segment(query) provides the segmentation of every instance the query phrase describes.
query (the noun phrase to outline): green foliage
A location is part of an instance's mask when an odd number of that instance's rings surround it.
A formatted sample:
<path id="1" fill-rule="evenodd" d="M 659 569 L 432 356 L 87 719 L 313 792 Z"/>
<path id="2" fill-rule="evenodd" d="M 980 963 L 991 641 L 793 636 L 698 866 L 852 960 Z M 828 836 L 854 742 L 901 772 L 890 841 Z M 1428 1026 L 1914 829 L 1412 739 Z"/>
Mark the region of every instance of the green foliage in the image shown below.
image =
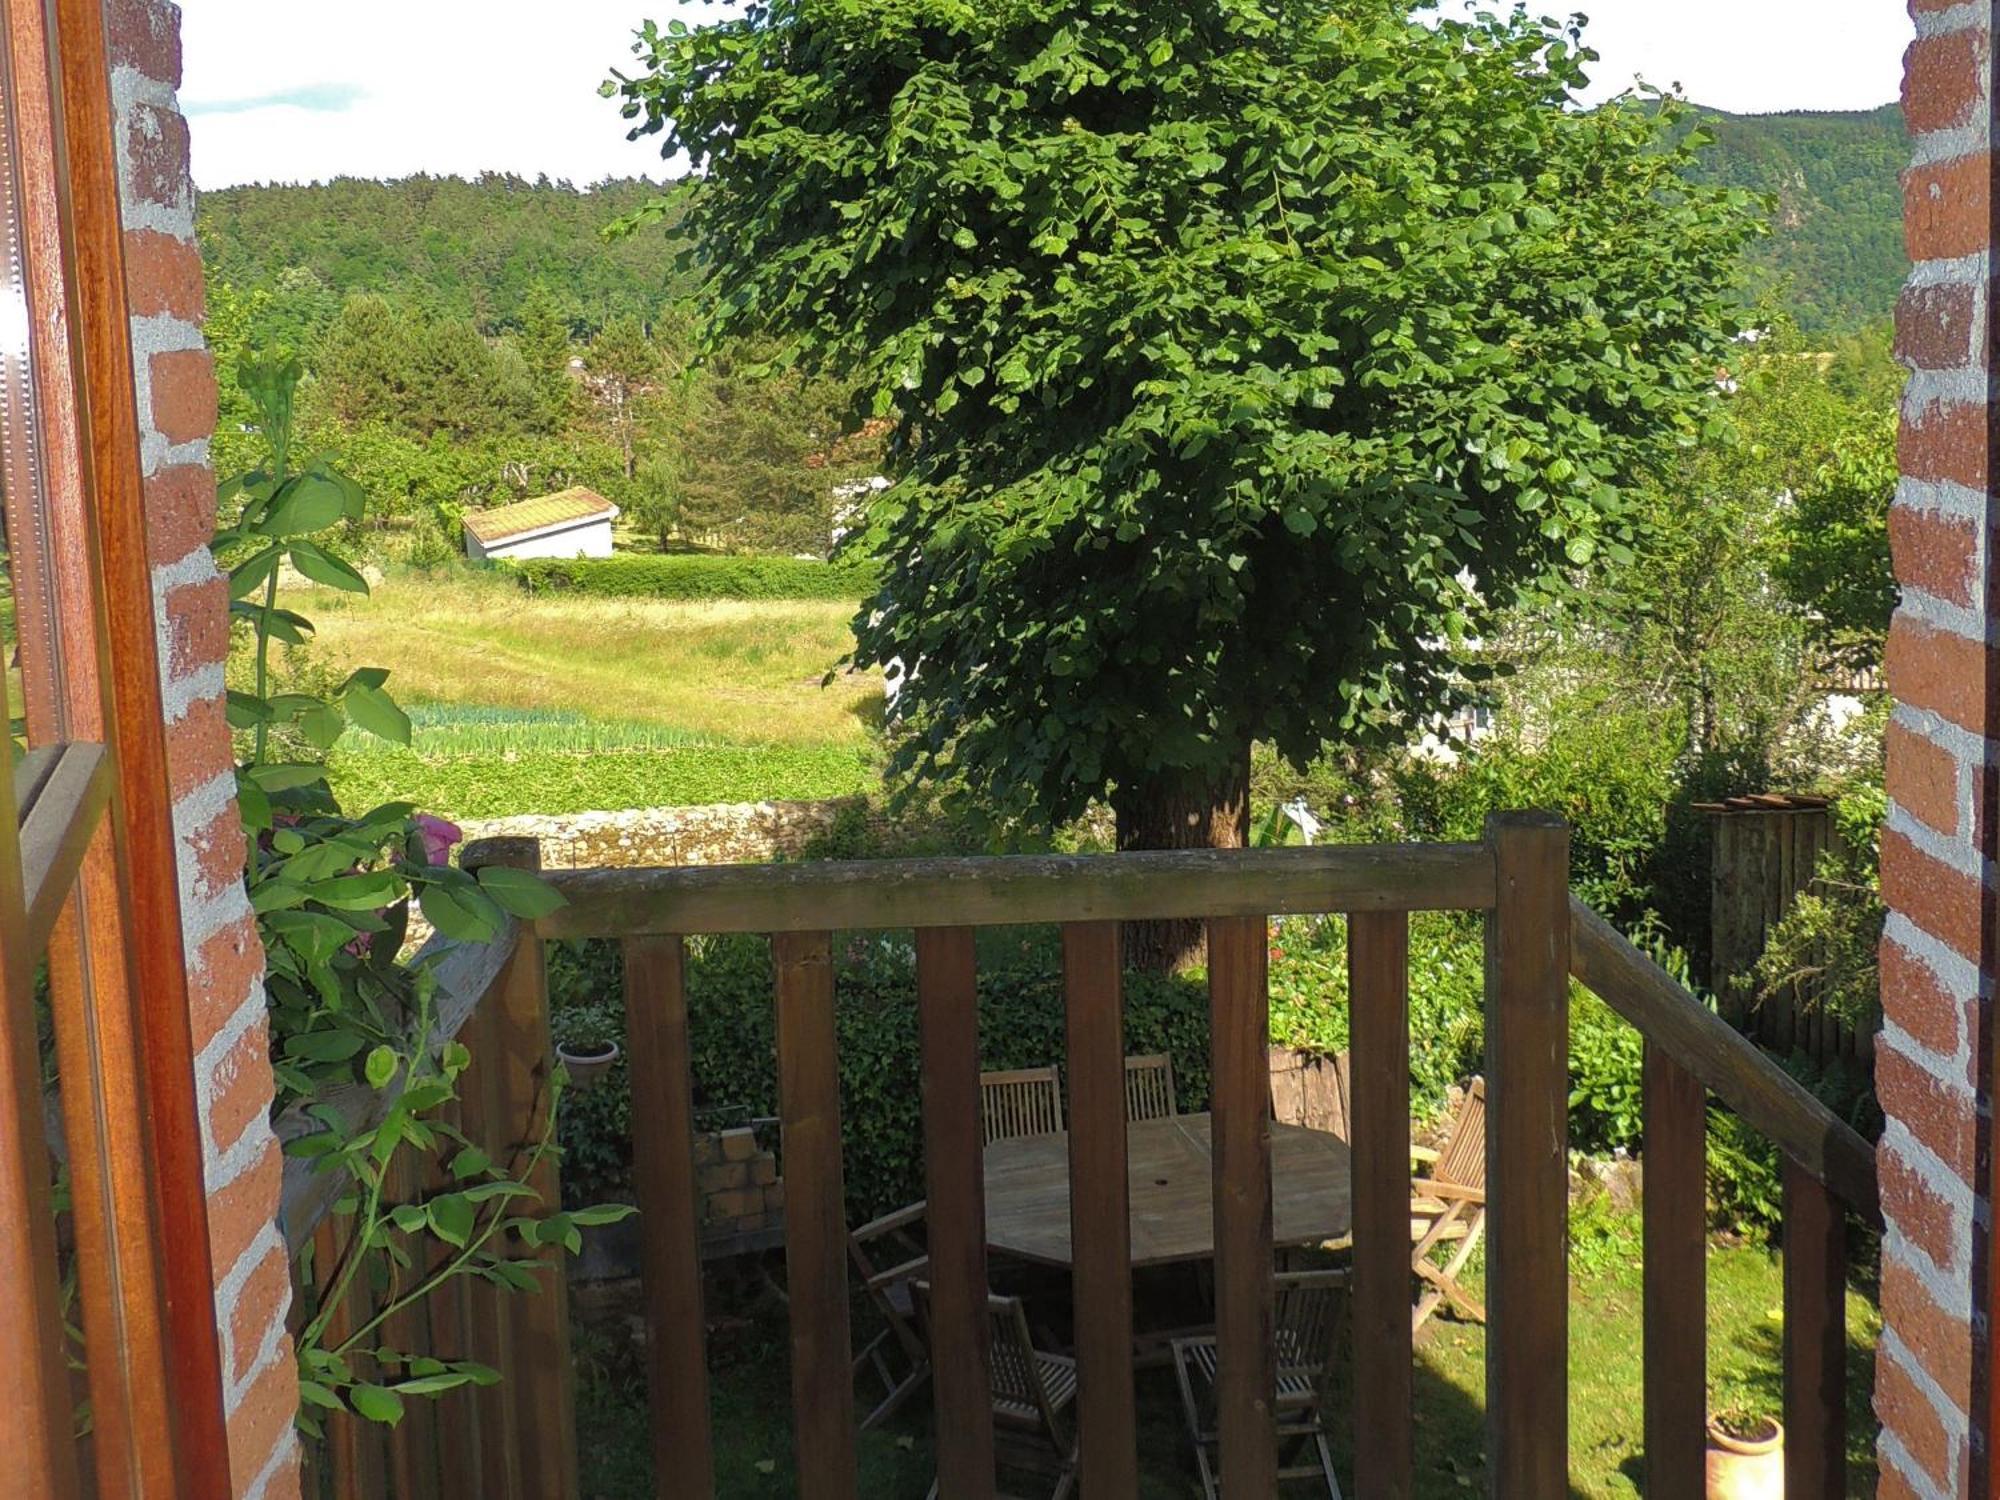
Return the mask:
<path id="1" fill-rule="evenodd" d="M 969 796 L 1065 821 L 1109 786 L 1230 775 L 1260 737 L 1300 764 L 1327 740 L 1399 739 L 1459 691 L 1452 649 L 1565 561 L 1580 563 L 1630 536 L 1630 481 L 1704 426 L 1736 321 L 1728 290 L 1751 224 L 1748 196 L 1686 185 L 1687 150 L 1666 143 L 1678 108 L 1567 108 L 1587 58 L 1569 34 L 1516 16 L 1420 25 L 1391 4 L 1316 6 L 1305 16 L 1235 0 L 1181 7 L 1060 0 L 996 7 L 781 0 L 706 27 L 645 27 L 625 112 L 699 168 L 683 221 L 711 275 L 715 331 L 795 339 L 802 364 L 857 372 L 895 426 L 901 482 L 880 505 L 871 545 L 891 569 L 856 623 L 862 663 L 906 663 L 898 769 L 959 777 Z"/>
<path id="2" fill-rule="evenodd" d="M 1703 179 L 1753 190 L 1772 197 L 1772 235 L 1749 252 L 1758 284 L 1778 294 L 1802 328 L 1816 335 L 1856 328 L 1889 316 L 1907 271 L 1900 177 L 1911 155 L 1900 107 L 1892 104 L 1867 112 L 1798 112 L 1743 117 L 1702 109 L 1697 119 L 1716 139 L 1698 158 L 1697 174 Z"/>
<path id="3" fill-rule="evenodd" d="M 1793 505 L 1779 520 L 1778 537 L 1782 552 L 1773 565 L 1774 578 L 1790 600 L 1811 615 L 1815 632 L 1836 651 L 1857 662 L 1878 662 L 1898 596 L 1888 537 L 1888 513 L 1898 484 L 1897 414 L 1891 405 L 1867 418 L 1856 420 L 1836 437 L 1824 462 L 1796 492 Z"/>
<path id="4" fill-rule="evenodd" d="M 1879 833 L 1887 814 L 1887 799 L 1879 777 L 1854 789 L 1835 803 L 1836 843 L 1822 855 L 1811 883 L 1769 933 L 1753 974 L 1758 1003 L 1783 996 L 1802 1011 L 1818 1010 L 1836 1017 L 1862 1035 L 1878 1029 L 1881 1013 L 1879 946 L 1886 914 L 1879 886 Z"/>
<path id="5" fill-rule="evenodd" d="M 502 433 L 553 431 L 560 425 L 546 389 L 546 372 L 536 370 L 512 344 L 490 345 L 469 319 L 429 314 L 371 293 L 350 298 L 316 348 L 314 363 L 320 394 L 340 422 L 349 428 L 378 424 L 423 443 L 440 436 L 456 441 Z M 568 397 L 566 378 L 559 364 L 555 378 L 566 380 L 561 395 Z"/>
<path id="6" fill-rule="evenodd" d="M 876 571 L 868 565 L 822 562 L 811 558 L 682 554 L 678 555 L 624 555 L 600 559 L 531 559 L 501 564 L 528 592 L 571 593 L 591 597 L 628 597 L 694 601 L 728 599 L 854 601 L 872 588 Z"/>

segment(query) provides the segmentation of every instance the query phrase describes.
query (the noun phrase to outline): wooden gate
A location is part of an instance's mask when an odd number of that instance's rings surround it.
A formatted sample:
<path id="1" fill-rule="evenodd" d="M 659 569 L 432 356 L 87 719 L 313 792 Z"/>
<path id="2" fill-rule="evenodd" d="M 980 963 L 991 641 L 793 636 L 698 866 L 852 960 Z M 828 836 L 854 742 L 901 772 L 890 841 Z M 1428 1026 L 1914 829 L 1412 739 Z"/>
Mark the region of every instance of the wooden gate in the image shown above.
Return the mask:
<path id="1" fill-rule="evenodd" d="M 141 472 L 108 66 L 99 0 L 0 0 L 0 129 L 0 472 L 13 612 L 5 696 L 17 754 L 0 784 L 0 1038 L 0 1378 L 0 1427 L 11 1492 L 63 1498 L 85 1493 L 216 1497 L 230 1492 L 157 646 Z M 60 1222 L 49 1120 L 60 1122 L 69 1209 Z M 65 1333 L 64 1286 L 72 1271 L 81 1342 Z"/>

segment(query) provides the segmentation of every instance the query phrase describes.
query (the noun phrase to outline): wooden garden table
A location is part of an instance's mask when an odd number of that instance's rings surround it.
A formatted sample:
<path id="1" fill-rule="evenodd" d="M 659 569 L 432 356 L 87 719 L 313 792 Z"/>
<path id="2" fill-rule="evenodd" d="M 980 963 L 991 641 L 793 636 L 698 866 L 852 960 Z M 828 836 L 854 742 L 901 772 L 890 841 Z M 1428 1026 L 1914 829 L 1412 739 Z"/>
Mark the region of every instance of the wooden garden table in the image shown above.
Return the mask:
<path id="1" fill-rule="evenodd" d="M 1156 1266 L 1214 1257 L 1210 1116 L 1205 1113 L 1129 1122 L 1127 1140 L 1131 1257 L 1134 1267 Z M 996 1141 L 984 1148 L 987 1241 L 992 1248 L 1034 1263 L 1067 1268 L 1071 1263 L 1068 1142 L 1066 1132 Z M 1325 1132 L 1272 1122 L 1274 1245 L 1297 1246 L 1341 1238 L 1351 1233 L 1350 1158 L 1347 1142 Z"/>

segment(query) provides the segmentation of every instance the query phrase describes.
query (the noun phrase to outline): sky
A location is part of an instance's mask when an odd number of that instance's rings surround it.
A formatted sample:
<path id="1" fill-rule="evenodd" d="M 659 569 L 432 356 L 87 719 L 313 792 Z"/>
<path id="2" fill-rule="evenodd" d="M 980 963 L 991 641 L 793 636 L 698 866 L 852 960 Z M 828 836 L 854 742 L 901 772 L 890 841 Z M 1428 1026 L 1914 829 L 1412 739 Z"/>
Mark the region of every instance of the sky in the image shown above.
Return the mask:
<path id="1" fill-rule="evenodd" d="M 595 92 L 612 68 L 629 65 L 632 34 L 639 20 L 714 17 L 715 6 L 682 0 L 349 0 L 334 10 L 274 0 L 181 0 L 184 16 L 183 107 L 191 122 L 194 179 L 204 190 L 255 182 L 505 171 L 587 184 L 607 177 L 666 174 L 656 142 L 629 143 L 615 104 Z M 1613 94 L 1639 77 L 1658 86 L 1678 85 L 1697 102 L 1736 112 L 1869 108 L 1895 99 L 1912 26 L 1901 0 L 1566 0 L 1591 16 L 1585 38 L 1602 54 L 1592 98 Z"/>

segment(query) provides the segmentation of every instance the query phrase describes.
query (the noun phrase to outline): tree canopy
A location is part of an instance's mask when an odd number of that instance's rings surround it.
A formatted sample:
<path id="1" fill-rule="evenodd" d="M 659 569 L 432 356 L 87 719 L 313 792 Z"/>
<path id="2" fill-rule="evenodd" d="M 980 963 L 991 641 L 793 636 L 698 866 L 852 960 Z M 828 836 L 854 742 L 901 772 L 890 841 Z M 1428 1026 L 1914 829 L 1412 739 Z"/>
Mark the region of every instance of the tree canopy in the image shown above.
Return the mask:
<path id="1" fill-rule="evenodd" d="M 1591 57 L 1574 34 L 1521 16 L 1423 24 L 1397 0 L 1210 0 L 1171 8 L 1134 0 L 769 0 L 713 25 L 645 28 L 642 70 L 623 84 L 627 115 L 697 164 L 700 185 L 673 204 L 709 278 L 712 335 L 774 335 L 809 368 L 857 372 L 894 425 L 899 478 L 871 527 L 886 581 L 856 622 L 861 660 L 901 667 L 899 764 L 996 804 L 1064 819 L 1109 790 L 1130 842 L 1188 842 L 1147 820 L 1146 806 L 1238 801 L 1253 738 L 1301 762 L 1329 741 L 1401 740 L 1464 688 L 1455 647 L 1556 570 L 1625 548 L 1632 482 L 1704 428 L 1739 320 L 1731 289 L 1755 218 L 1748 194 L 1687 180 L 1700 145 L 1672 102 L 1569 109 Z"/>

